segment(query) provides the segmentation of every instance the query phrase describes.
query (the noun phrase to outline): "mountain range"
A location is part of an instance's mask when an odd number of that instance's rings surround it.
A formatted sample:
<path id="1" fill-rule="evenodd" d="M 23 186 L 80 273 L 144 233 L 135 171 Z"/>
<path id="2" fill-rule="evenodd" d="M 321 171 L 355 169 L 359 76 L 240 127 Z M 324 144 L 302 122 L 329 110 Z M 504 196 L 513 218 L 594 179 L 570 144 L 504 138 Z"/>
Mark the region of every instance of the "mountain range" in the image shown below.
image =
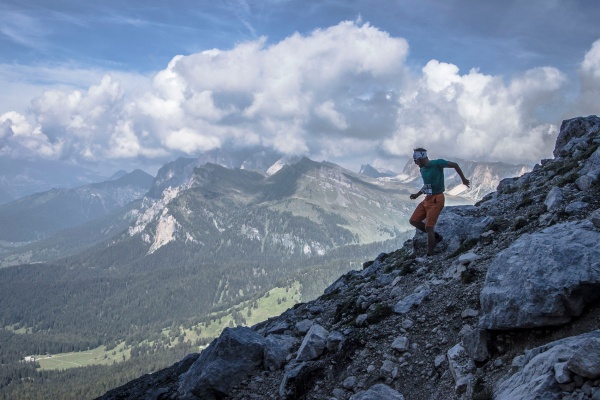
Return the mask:
<path id="1" fill-rule="evenodd" d="M 596 399 L 600 394 L 600 210 L 600 118 L 593 116 L 563 121 L 552 159 L 544 160 L 523 176 L 502 179 L 495 190 L 473 205 L 445 207 L 435 228 L 444 236 L 433 256 L 425 256 L 427 241 L 425 235 L 417 232 L 412 239 L 362 264 L 362 268 L 344 273 L 315 300 L 295 305 L 280 315 L 250 327 L 227 328 L 202 353 L 191 353 L 170 367 L 145 375 L 99 397 L 103 400 L 130 399 L 320 399 L 355 400 L 377 399 L 446 400 L 481 399 L 510 400 L 541 399 Z"/>
<path id="2" fill-rule="evenodd" d="M 31 160 L 16 160 L 4 157 L 0 159 L 0 204 L 21 198 L 35 193 L 44 192 L 56 188 L 74 188 L 98 182 L 106 181 L 106 177 L 77 165 L 73 165 L 65 162 L 57 161 Z"/>
<path id="3" fill-rule="evenodd" d="M 115 179 L 71 189 L 55 189 L 26 196 L 0 206 L 0 240 L 14 242 L 31 242 L 45 238 L 61 230 L 78 226 L 86 222 L 99 218 L 144 196 L 150 188 L 154 179 L 152 176 L 140 170 L 136 170 L 128 174 L 123 175 Z"/>

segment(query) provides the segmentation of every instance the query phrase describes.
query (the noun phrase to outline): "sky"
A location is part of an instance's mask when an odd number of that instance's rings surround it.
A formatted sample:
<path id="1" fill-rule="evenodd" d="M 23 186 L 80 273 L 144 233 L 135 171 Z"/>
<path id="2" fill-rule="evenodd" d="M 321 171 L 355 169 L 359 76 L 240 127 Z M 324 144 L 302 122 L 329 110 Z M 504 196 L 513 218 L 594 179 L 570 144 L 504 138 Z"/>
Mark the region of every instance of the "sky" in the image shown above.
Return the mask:
<path id="1" fill-rule="evenodd" d="M 589 0 L 517 0 L 513 1 L 453 0 L 170 0 L 89 1 L 75 0 L 1 0 L 0 15 L 0 158 L 19 160 L 55 160 L 107 173 L 140 168 L 154 175 L 160 166 L 179 157 L 195 157 L 213 150 L 244 152 L 272 150 L 284 157 L 302 156 L 334 162 L 354 171 L 366 163 L 399 172 L 415 146 L 428 148 L 430 157 L 530 164 L 551 157 L 556 137 L 563 119 L 600 113 L 600 6 Z"/>

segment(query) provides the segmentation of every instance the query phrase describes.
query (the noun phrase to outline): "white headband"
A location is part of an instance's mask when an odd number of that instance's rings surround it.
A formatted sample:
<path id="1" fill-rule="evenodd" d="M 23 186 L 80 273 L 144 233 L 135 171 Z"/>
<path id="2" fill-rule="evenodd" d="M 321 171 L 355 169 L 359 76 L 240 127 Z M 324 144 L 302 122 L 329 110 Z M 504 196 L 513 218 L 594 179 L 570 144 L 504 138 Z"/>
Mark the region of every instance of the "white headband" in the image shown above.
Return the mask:
<path id="1" fill-rule="evenodd" d="M 426 151 L 419 151 L 415 150 L 413 154 L 413 159 L 415 160 L 425 158 L 429 157 L 428 156 Z"/>

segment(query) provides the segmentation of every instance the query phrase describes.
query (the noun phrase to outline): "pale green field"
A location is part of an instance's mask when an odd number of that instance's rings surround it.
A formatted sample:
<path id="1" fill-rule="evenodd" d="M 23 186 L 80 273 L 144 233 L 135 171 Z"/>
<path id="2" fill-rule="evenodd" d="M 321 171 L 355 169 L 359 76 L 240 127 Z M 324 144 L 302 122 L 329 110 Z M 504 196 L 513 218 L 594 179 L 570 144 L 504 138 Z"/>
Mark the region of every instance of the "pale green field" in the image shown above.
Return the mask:
<path id="1" fill-rule="evenodd" d="M 300 285 L 295 281 L 286 293 L 286 288 L 275 288 L 269 291 L 269 297 L 265 296 L 257 300 L 258 308 L 254 310 L 251 303 L 239 305 L 237 308 L 241 308 L 241 313 L 246 319 L 246 326 L 251 326 L 263 321 L 271 317 L 279 315 L 296 304 L 301 301 Z M 209 339 L 218 337 L 223 329 L 229 326 L 233 323 L 232 310 L 229 314 L 221 318 L 221 323 L 217 320 L 205 327 L 202 323 L 196 327 L 201 327 L 202 333 L 198 336 L 195 331 L 196 326 L 190 330 L 185 330 L 186 336 L 186 340 L 195 340 L 198 338 L 205 338 Z M 248 307 L 251 307 L 251 317 L 247 316 Z M 277 298 L 283 299 L 285 296 L 286 300 L 278 304 Z M 162 332 L 168 334 L 167 330 Z"/>
<path id="2" fill-rule="evenodd" d="M 251 326 L 274 316 L 279 315 L 301 301 L 300 285 L 295 281 L 290 288 L 273 288 L 268 295 L 257 300 L 258 308 L 253 308 L 251 302 L 241 304 L 229 310 L 229 314 L 221 317 L 221 322 L 215 321 L 206 326 L 200 324 L 190 329 L 180 328 L 180 332 L 185 333 L 184 342 L 196 341 L 199 337 L 210 340 L 219 336 L 222 330 L 234 324 L 232 314 L 237 308 L 246 320 L 246 326 Z M 59 370 L 94 365 L 109 365 L 129 359 L 131 348 L 124 349 L 124 341 L 113 349 L 106 352 L 106 345 L 87 351 L 55 354 L 51 355 L 34 355 L 40 365 L 40 369 L 47 370 Z M 12 332 L 25 334 L 27 330 L 22 328 Z M 165 328 L 162 333 L 168 336 L 171 328 Z M 196 332 L 196 327 L 202 329 L 199 336 Z M 282 300 L 285 296 L 286 301 L 282 301 L 278 305 L 278 298 Z M 251 316 L 246 315 L 250 306 Z"/>
<path id="3" fill-rule="evenodd" d="M 116 348 L 106 352 L 106 346 L 102 346 L 88 351 L 80 352 L 64 353 L 53 355 L 39 355 L 35 356 L 40 365 L 40 369 L 47 370 L 58 370 L 85 366 L 94 365 L 110 365 L 116 362 L 121 362 L 130 357 L 130 349 L 124 349 L 124 343 L 120 343 Z"/>

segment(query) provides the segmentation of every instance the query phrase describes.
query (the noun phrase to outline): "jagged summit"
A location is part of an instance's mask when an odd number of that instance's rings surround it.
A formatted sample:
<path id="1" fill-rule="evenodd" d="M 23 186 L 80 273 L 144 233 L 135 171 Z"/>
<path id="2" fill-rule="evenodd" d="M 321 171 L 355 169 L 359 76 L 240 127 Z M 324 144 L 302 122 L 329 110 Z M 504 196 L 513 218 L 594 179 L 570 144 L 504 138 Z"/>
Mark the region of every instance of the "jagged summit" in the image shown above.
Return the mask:
<path id="1" fill-rule="evenodd" d="M 369 176 L 374 178 L 391 177 L 397 175 L 396 173 L 390 170 L 385 170 L 379 169 L 374 167 L 369 164 L 364 164 L 366 165 L 361 165 L 359 172 L 361 174 Z"/>
<path id="2" fill-rule="evenodd" d="M 361 271 L 352 271 L 340 277 L 318 299 L 298 305 L 279 316 L 252 327 L 227 328 L 202 354 L 191 354 L 173 366 L 108 392 L 102 399 L 370 399 L 444 400 L 461 399 L 594 399 L 600 396 L 600 201 L 600 118 L 593 116 L 563 121 L 552 160 L 544 160 L 523 176 L 502 180 L 495 191 L 473 206 L 446 207 L 437 228 L 444 238 L 433 257 L 424 258 L 425 235 L 417 234 L 401 248 L 381 255 L 365 264 Z"/>

